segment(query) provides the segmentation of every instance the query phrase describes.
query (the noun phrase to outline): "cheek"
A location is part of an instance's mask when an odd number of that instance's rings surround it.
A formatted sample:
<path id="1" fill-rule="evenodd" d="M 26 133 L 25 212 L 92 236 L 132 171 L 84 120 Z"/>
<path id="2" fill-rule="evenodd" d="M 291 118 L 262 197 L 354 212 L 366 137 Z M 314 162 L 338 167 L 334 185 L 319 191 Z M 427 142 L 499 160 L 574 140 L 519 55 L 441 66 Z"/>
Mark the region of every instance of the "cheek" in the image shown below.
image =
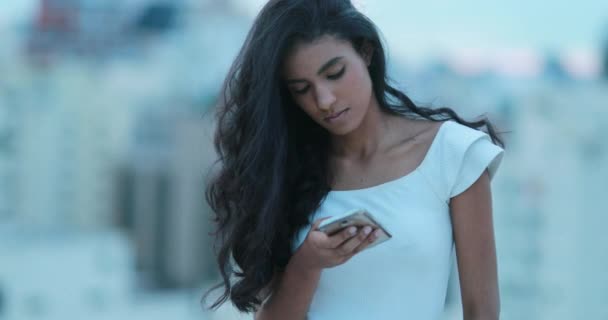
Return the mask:
<path id="1" fill-rule="evenodd" d="M 344 76 L 342 83 L 341 88 L 344 97 L 348 100 L 353 107 L 367 106 L 371 97 L 371 81 L 367 69 L 362 69 L 358 68 Z"/>

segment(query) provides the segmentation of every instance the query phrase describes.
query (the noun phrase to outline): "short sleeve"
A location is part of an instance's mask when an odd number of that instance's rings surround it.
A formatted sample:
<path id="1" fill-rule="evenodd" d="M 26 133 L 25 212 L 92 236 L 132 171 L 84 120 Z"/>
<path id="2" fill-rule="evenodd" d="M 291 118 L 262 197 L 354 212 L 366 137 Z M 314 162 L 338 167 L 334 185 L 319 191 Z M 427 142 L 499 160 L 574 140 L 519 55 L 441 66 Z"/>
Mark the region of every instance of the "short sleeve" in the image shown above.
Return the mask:
<path id="1" fill-rule="evenodd" d="M 487 169 L 492 180 L 502 160 L 504 153 L 503 148 L 494 144 L 487 133 L 457 123 L 453 123 L 452 130 L 446 132 L 444 148 L 446 148 L 444 155 L 445 177 L 449 198 L 455 197 L 469 188 L 482 174 Z"/>

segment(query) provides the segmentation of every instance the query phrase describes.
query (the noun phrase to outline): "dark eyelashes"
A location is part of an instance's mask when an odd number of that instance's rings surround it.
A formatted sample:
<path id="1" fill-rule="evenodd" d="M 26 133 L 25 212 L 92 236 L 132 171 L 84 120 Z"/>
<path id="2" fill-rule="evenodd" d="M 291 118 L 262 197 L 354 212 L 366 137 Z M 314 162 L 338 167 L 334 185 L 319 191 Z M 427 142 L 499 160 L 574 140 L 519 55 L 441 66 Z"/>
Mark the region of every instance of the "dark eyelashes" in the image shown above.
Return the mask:
<path id="1" fill-rule="evenodd" d="M 334 74 L 327 75 L 327 78 L 331 80 L 336 80 L 340 78 L 341 78 L 345 71 L 346 66 L 343 66 L 341 70 Z M 307 86 L 302 89 L 298 90 L 294 90 L 294 93 L 299 94 L 304 94 L 308 90 L 308 86 Z"/>
<path id="2" fill-rule="evenodd" d="M 344 74 L 345 70 L 345 66 L 343 66 L 341 70 L 334 74 L 326 76 L 330 79 L 333 80 L 338 79 Z"/>

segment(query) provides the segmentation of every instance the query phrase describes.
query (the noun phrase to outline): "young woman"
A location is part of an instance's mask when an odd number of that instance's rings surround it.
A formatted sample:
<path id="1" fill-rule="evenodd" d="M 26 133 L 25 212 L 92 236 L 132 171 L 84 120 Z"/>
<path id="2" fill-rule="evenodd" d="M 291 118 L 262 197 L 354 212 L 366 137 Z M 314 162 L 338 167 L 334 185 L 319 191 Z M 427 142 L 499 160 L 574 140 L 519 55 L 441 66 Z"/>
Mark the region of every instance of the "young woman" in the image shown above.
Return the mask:
<path id="1" fill-rule="evenodd" d="M 403 93 L 388 83 L 384 50 L 375 26 L 347 0 L 270 0 L 260 12 L 225 82 L 215 141 L 222 166 L 208 185 L 207 198 L 216 214 L 219 267 L 225 291 L 212 307 L 217 307 L 229 299 L 240 311 L 255 312 L 256 319 L 417 319 L 437 319 L 443 311 L 454 246 L 457 255 L 464 319 L 499 319 L 499 299 L 490 182 L 502 158 L 504 145 L 487 119 L 468 123 L 449 108 L 430 109 L 417 106 Z M 364 250 L 378 237 L 371 227 L 348 228 L 330 236 L 318 230 L 321 220 L 361 207 L 371 212 L 392 235 L 390 240 Z"/>

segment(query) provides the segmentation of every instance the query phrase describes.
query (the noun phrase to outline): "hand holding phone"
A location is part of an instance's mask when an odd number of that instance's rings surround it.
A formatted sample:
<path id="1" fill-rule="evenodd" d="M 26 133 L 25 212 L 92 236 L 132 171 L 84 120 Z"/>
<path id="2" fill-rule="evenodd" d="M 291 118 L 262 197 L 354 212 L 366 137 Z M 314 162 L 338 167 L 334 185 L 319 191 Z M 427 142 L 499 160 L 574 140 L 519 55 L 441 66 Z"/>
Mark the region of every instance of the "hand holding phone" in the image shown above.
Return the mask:
<path id="1" fill-rule="evenodd" d="M 374 229 L 381 229 L 380 234 L 376 240 L 367 247 L 368 248 L 375 246 L 385 241 L 389 240 L 392 236 L 373 216 L 371 213 L 364 209 L 355 209 L 341 216 L 326 220 L 321 223 L 318 230 L 323 232 L 330 236 L 348 227 L 353 226 L 360 228 L 368 225 Z"/>

